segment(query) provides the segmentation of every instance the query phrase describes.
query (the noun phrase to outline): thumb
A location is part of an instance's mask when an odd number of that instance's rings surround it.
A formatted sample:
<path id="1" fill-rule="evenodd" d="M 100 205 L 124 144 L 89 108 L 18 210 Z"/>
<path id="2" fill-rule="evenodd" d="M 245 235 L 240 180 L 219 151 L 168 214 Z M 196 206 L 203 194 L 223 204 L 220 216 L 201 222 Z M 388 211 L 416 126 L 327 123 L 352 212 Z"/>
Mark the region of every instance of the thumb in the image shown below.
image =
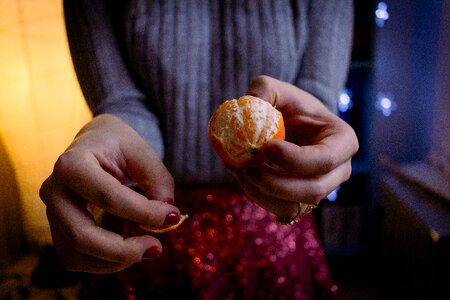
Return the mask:
<path id="1" fill-rule="evenodd" d="M 261 75 L 253 79 L 246 94 L 258 97 L 270 103 L 283 113 L 283 117 L 286 119 L 293 117 L 297 117 L 299 114 L 315 118 L 319 115 L 333 118 L 334 116 L 323 104 L 322 102 L 311 94 L 291 84 L 265 75 Z"/>
<path id="2" fill-rule="evenodd" d="M 261 75 L 254 78 L 251 83 L 249 88 L 246 93 L 247 95 L 251 95 L 262 99 L 269 102 L 274 106 L 277 104 L 279 96 L 278 89 L 278 85 L 281 83 L 276 79 L 265 75 Z"/>
<path id="3" fill-rule="evenodd" d="M 125 170 L 127 173 L 128 177 L 138 184 L 140 188 L 144 191 L 145 196 L 150 199 L 163 201 L 168 203 L 173 202 L 174 196 L 174 182 L 173 178 L 155 151 L 139 136 L 139 137 L 127 142 L 122 145 L 122 153 L 125 158 Z"/>

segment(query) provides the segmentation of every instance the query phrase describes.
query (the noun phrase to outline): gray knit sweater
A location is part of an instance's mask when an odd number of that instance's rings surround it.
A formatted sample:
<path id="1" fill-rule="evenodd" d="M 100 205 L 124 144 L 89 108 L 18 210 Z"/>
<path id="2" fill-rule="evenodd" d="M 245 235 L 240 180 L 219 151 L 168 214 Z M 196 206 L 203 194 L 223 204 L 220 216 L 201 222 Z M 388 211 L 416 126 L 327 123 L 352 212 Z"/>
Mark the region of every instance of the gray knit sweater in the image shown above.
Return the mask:
<path id="1" fill-rule="evenodd" d="M 263 74 L 292 83 L 318 97 L 331 111 L 336 111 L 336 99 L 345 82 L 350 59 L 353 17 L 352 0 L 247 0 L 225 1 L 197 0 L 136 0 L 132 1 L 90 0 L 66 0 L 64 4 L 67 30 L 70 47 L 77 76 L 87 102 L 94 114 L 111 113 L 121 118 L 130 125 L 155 149 L 178 182 L 198 183 L 226 181 L 229 177 L 208 142 L 207 129 L 209 118 L 222 101 L 244 95 L 253 77 Z"/>

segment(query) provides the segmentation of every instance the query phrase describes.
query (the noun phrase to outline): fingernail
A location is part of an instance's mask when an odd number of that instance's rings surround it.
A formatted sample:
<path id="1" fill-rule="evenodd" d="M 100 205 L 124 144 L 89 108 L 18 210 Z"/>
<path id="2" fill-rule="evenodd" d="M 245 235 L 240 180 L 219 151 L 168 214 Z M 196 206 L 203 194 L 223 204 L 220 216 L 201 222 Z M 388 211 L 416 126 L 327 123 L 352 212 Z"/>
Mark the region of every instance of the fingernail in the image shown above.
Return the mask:
<path id="1" fill-rule="evenodd" d="M 170 212 L 166 217 L 163 225 L 173 225 L 177 224 L 180 220 L 180 216 L 179 214 L 175 212 Z"/>
<path id="2" fill-rule="evenodd" d="M 244 176 L 249 180 L 252 182 L 256 182 L 259 181 L 261 174 L 259 168 L 252 167 L 244 170 Z"/>
<path id="3" fill-rule="evenodd" d="M 142 259 L 149 259 L 159 257 L 161 255 L 161 251 L 159 247 L 155 246 L 153 246 L 149 248 L 144 252 Z"/>
<path id="4" fill-rule="evenodd" d="M 174 205 L 174 200 L 175 199 L 171 198 L 167 197 L 169 198 L 165 198 L 162 202 L 172 205 Z"/>

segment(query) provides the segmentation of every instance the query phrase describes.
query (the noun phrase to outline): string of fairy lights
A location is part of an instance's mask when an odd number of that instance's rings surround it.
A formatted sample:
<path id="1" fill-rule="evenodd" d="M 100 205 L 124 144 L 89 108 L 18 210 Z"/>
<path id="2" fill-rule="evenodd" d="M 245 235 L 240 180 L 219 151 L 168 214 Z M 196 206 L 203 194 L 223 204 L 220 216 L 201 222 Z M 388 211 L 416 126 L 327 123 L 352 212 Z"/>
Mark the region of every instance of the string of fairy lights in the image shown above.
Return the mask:
<path id="1" fill-rule="evenodd" d="M 397 105 L 394 99 L 394 95 L 390 93 L 386 92 L 377 92 L 376 99 L 374 105 L 376 110 L 380 112 L 384 117 L 389 117 L 395 109 L 396 111 Z M 344 88 L 341 92 L 338 98 L 338 108 L 339 112 L 343 114 L 347 112 L 353 108 L 353 92 L 348 88 Z M 377 5 L 374 14 L 374 21 L 377 27 L 380 28 L 384 27 L 386 22 L 390 17 L 388 10 L 388 6 L 386 2 L 381 1 Z M 337 192 L 341 189 L 339 185 L 335 190 L 330 193 L 326 198 L 328 201 L 333 202 L 337 200 L 338 196 Z"/>

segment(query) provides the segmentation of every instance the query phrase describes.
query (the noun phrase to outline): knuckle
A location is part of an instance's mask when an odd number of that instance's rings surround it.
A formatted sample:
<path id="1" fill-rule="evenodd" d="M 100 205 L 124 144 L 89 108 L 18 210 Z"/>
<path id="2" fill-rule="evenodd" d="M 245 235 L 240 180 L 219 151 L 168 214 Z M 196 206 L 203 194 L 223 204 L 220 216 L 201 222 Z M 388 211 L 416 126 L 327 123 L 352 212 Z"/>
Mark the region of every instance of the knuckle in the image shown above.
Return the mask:
<path id="1" fill-rule="evenodd" d="M 327 196 L 327 189 L 321 181 L 317 181 L 317 180 L 312 183 L 310 191 L 310 200 L 314 203 L 316 203 L 323 199 L 323 198 Z"/>
<path id="2" fill-rule="evenodd" d="M 253 79 L 251 84 L 253 85 L 260 86 L 266 86 L 270 85 L 272 81 L 271 77 L 270 77 L 266 75 L 259 75 Z"/>
<path id="3" fill-rule="evenodd" d="M 77 252 L 83 253 L 86 247 L 86 245 L 88 238 L 82 229 L 75 228 L 71 228 L 67 230 L 66 234 L 67 234 L 69 246 Z"/>
<path id="4" fill-rule="evenodd" d="M 319 172 L 322 174 L 324 174 L 328 173 L 336 168 L 336 160 L 335 156 L 331 150 L 330 153 L 326 159 L 322 160 L 319 168 Z"/>
<path id="5" fill-rule="evenodd" d="M 49 200 L 52 189 L 50 186 L 51 185 L 50 180 L 50 178 L 49 178 L 44 181 L 39 190 L 39 196 L 40 198 L 46 206 L 48 204 L 48 200 Z"/>
<path id="6" fill-rule="evenodd" d="M 57 175 L 64 175 L 66 171 L 72 167 L 73 161 L 73 156 L 72 152 L 65 152 L 58 158 L 54 166 L 53 172 Z"/>
<path id="7" fill-rule="evenodd" d="M 342 120 L 340 121 L 343 123 L 344 129 L 347 133 L 347 138 L 349 146 L 350 156 L 352 156 L 356 154 L 358 152 L 359 148 L 359 143 L 358 138 L 355 131 L 354 130 L 349 124 Z"/>
<path id="8" fill-rule="evenodd" d="M 69 150 L 60 155 L 55 164 L 53 170 L 54 174 L 58 177 L 64 177 L 72 170 L 76 167 L 82 165 L 88 158 L 88 153 L 81 151 Z"/>
<path id="9" fill-rule="evenodd" d="M 352 167 L 350 163 L 349 164 L 345 171 L 344 180 L 345 181 L 349 180 L 352 174 Z"/>

